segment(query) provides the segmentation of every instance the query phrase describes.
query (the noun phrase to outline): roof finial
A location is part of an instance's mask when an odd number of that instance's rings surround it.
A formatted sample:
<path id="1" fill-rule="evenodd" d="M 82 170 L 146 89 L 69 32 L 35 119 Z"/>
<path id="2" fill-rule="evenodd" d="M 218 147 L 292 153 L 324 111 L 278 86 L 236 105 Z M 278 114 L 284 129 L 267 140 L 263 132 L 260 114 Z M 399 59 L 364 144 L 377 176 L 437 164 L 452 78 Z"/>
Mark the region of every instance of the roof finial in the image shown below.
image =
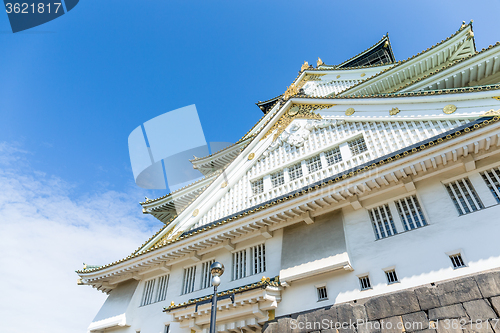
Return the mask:
<path id="1" fill-rule="evenodd" d="M 301 67 L 301 71 L 303 71 L 309 68 L 309 65 L 307 61 L 304 61 L 303 65 Z"/>
<path id="2" fill-rule="evenodd" d="M 324 64 L 320 57 L 318 57 L 317 63 L 317 67 L 318 67 Z"/>
<path id="3" fill-rule="evenodd" d="M 463 21 L 461 27 L 461 29 L 464 29 L 467 25 L 465 21 Z"/>

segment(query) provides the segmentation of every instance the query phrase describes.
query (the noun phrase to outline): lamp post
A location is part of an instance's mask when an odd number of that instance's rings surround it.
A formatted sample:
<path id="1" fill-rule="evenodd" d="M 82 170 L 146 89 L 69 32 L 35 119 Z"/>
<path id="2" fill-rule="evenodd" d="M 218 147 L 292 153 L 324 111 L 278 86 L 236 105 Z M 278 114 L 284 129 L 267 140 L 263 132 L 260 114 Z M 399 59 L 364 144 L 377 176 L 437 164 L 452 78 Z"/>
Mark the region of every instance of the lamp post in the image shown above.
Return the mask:
<path id="1" fill-rule="evenodd" d="M 212 300 L 211 311 L 210 333 L 216 333 L 216 321 L 217 299 L 217 288 L 220 284 L 221 281 L 220 278 L 224 271 L 224 265 L 218 262 L 214 262 L 210 267 L 210 271 L 212 276 L 212 284 L 214 287 L 214 292 Z"/>

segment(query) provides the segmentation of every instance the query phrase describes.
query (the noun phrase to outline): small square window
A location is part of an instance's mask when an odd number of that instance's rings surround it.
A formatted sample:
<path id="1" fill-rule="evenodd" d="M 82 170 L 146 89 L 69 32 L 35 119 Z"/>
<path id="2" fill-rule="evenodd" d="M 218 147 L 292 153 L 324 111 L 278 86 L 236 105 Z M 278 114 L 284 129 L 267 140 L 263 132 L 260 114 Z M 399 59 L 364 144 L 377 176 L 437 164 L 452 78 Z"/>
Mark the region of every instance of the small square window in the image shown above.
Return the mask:
<path id="1" fill-rule="evenodd" d="M 262 178 L 258 180 L 255 180 L 257 181 L 251 183 L 252 194 L 256 195 L 264 192 L 264 187 L 263 180 Z"/>
<path id="2" fill-rule="evenodd" d="M 327 293 L 326 286 L 321 286 L 323 287 L 318 287 L 317 289 L 318 301 L 320 301 L 327 300 L 328 298 Z"/>
<path id="3" fill-rule="evenodd" d="M 299 163 L 289 167 L 288 172 L 290 181 L 292 181 L 299 178 L 303 176 L 302 168 L 301 163 Z"/>
<path id="4" fill-rule="evenodd" d="M 385 271 L 386 276 L 387 278 L 388 284 L 391 284 L 399 282 L 396 272 L 393 268 L 392 270 Z"/>
<path id="5" fill-rule="evenodd" d="M 284 183 L 284 175 L 283 170 L 271 175 L 271 182 L 273 187 L 277 187 L 283 185 Z"/>
<path id="6" fill-rule="evenodd" d="M 318 155 L 309 159 L 306 163 L 308 170 L 309 174 L 313 173 L 322 169 L 322 167 L 321 160 L 319 155 Z"/>
<path id="7" fill-rule="evenodd" d="M 363 137 L 359 137 L 361 138 L 358 138 L 348 142 L 348 145 L 351 151 L 352 155 L 357 155 L 367 151 L 367 147 L 365 141 Z"/>
<path id="8" fill-rule="evenodd" d="M 371 289 L 371 285 L 368 274 L 367 276 L 359 277 L 360 284 L 361 288 L 361 290 L 364 290 Z"/>
<path id="9" fill-rule="evenodd" d="M 453 267 L 455 269 L 459 268 L 466 267 L 465 263 L 460 253 L 452 255 L 449 256 L 451 261 L 452 261 Z"/>

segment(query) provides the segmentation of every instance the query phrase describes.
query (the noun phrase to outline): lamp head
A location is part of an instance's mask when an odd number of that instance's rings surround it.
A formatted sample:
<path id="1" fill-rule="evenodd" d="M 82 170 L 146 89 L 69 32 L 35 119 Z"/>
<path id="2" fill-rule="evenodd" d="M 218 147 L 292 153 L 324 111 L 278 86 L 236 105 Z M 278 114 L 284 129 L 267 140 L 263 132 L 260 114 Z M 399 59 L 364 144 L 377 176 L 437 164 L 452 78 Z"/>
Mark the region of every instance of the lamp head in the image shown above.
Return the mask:
<path id="1" fill-rule="evenodd" d="M 214 262 L 210 267 L 210 271 L 213 277 L 220 277 L 224 272 L 224 265 L 218 262 Z"/>

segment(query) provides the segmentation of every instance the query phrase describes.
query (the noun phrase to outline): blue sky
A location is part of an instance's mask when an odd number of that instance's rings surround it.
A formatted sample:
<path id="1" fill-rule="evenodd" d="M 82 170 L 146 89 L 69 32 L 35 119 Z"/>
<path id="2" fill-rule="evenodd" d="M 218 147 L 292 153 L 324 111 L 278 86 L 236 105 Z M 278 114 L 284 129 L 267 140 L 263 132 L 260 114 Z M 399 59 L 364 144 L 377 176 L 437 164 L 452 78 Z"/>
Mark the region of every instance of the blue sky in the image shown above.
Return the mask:
<path id="1" fill-rule="evenodd" d="M 51 320 L 40 314 L 41 325 L 36 326 L 38 332 L 83 332 L 104 299 L 97 291 L 75 285 L 76 275 L 71 271 L 81 267 L 82 261 L 94 260 L 90 264 L 105 264 L 133 251 L 161 225 L 151 217 L 142 215 L 138 203 L 146 196 L 151 198 L 166 194 L 161 191 L 148 191 L 137 188 L 134 183 L 128 154 L 127 139 L 132 130 L 146 121 L 165 112 L 195 103 L 208 141 L 238 141 L 262 115 L 255 102 L 281 94 L 296 76 L 304 59 L 315 65 L 318 55 L 327 64 L 337 64 L 373 45 L 388 31 L 396 58 L 402 60 L 427 48 L 454 33 L 463 21 L 473 19 L 477 50 L 500 41 L 499 1 L 382 1 L 339 1 L 135 1 L 127 0 L 81 1 L 71 12 L 53 21 L 25 32 L 12 34 L 6 14 L 0 14 L 0 211 L 0 251 L 9 253 L 6 243 L 13 247 L 23 246 L 26 250 L 0 258 L 0 267 L 27 259 L 53 267 L 57 283 L 48 278 L 46 283 L 61 286 L 61 298 L 53 297 L 54 306 L 65 305 L 61 312 L 79 306 L 80 316 L 69 322 Z M 16 270 L 0 268 L 0 272 L 9 281 L 22 281 L 32 274 L 27 264 Z M 31 326 L 25 321 L 22 328 L 12 324 L 10 332 L 25 332 Z M 37 292 L 42 300 L 55 290 L 41 287 Z M 33 295 L 33 290 L 20 282 L 17 292 Z M 68 295 L 80 298 L 79 304 L 67 303 Z M 56 250 L 62 246 L 70 247 L 62 258 Z M 24 305 L 14 301 L 6 313 Z M 29 252 L 24 244 L 34 246 Z"/>

